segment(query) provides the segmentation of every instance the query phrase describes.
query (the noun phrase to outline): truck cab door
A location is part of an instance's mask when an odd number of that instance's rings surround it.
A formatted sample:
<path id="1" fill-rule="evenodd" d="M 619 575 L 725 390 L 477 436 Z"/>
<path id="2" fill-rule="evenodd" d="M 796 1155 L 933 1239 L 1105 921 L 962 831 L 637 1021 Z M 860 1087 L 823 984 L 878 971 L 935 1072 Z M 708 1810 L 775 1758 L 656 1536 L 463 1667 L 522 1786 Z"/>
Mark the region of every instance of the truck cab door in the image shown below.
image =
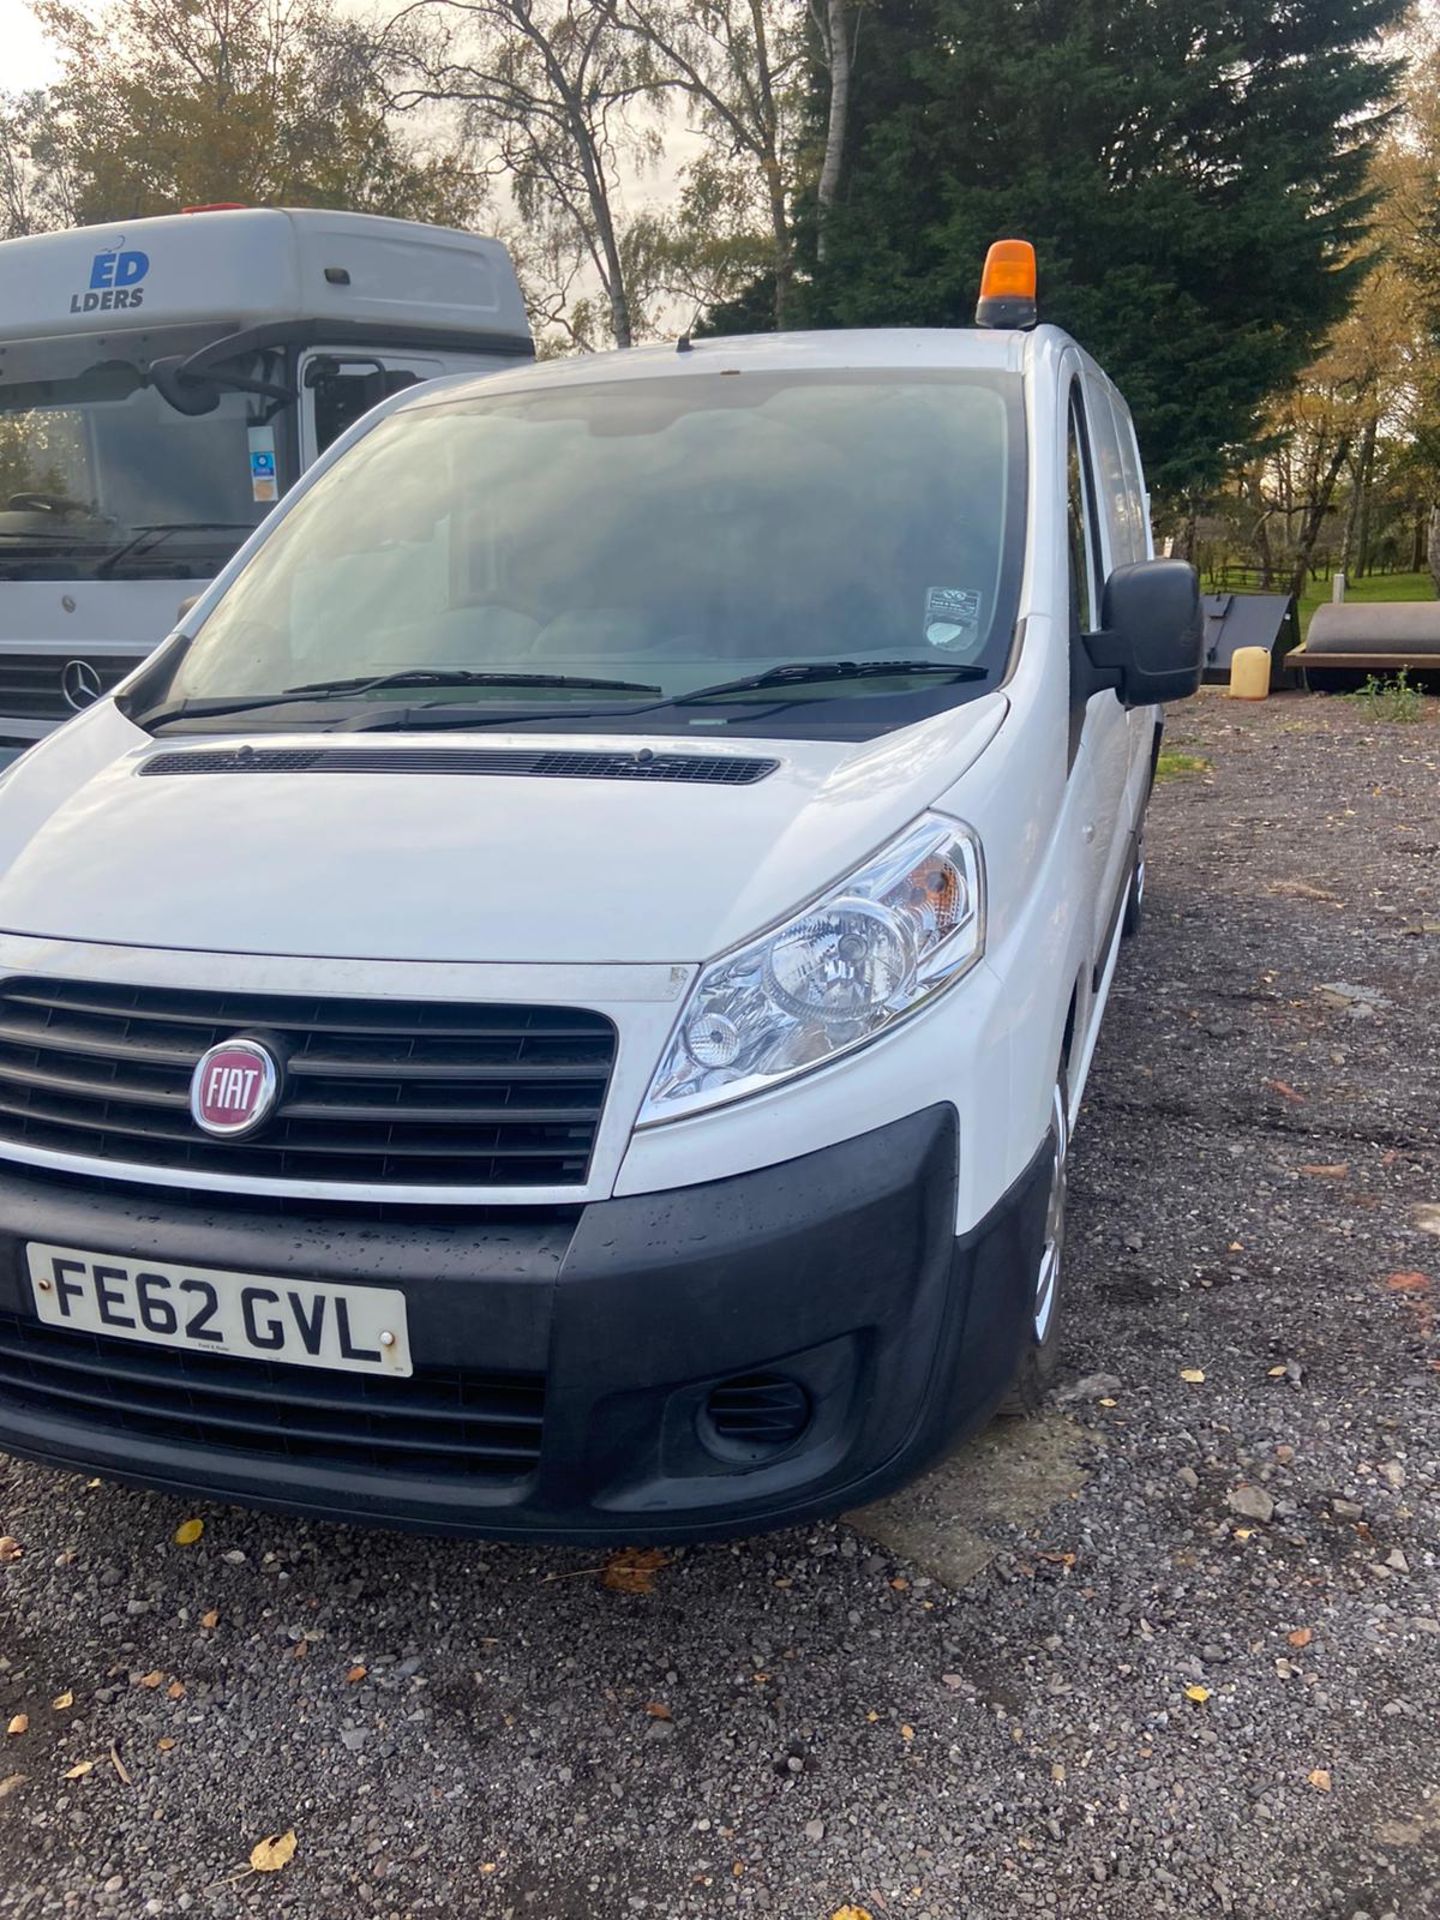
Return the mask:
<path id="1" fill-rule="evenodd" d="M 437 376 L 446 369 L 438 359 L 394 353 L 382 349 L 372 353 L 356 349 L 328 351 L 318 347 L 302 354 L 298 371 L 302 399 L 299 424 L 301 468 L 306 470 L 339 436 L 374 406 L 405 388 Z"/>

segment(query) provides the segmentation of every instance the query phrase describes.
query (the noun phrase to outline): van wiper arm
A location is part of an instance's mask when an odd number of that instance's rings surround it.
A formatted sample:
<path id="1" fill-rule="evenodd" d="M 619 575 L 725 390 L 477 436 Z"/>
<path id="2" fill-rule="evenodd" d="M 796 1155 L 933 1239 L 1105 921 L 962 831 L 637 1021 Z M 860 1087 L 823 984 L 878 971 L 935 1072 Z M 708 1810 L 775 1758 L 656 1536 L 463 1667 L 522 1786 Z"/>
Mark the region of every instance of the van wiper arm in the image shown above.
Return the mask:
<path id="1" fill-rule="evenodd" d="M 938 675 L 953 680 L 980 680 L 988 677 L 989 668 L 969 663 L 934 661 L 888 660 L 799 662 L 782 665 L 758 674 L 701 687 L 675 697 L 667 704 L 682 705 L 752 690 L 871 677 L 886 677 L 906 675 Z"/>
<path id="2" fill-rule="evenodd" d="M 519 671 L 477 671 L 457 669 L 409 669 L 377 676 L 330 680 L 304 684 L 288 690 L 294 696 L 313 694 L 364 693 L 374 690 L 437 686 L 488 686 L 521 688 L 552 686 L 585 690 L 629 692 L 651 695 L 663 692 L 659 686 L 622 680 Z"/>
<path id="3" fill-rule="evenodd" d="M 553 687 L 659 695 L 661 688 L 642 683 L 538 673 L 416 669 L 378 677 L 337 679 L 304 684 L 271 694 L 179 702 L 152 712 L 131 716 L 137 725 L 147 729 L 176 720 L 210 718 L 320 700 L 339 695 L 360 695 L 373 690 L 395 687 L 464 686 L 479 685 L 516 688 Z M 445 707 L 434 709 L 443 716 Z"/>

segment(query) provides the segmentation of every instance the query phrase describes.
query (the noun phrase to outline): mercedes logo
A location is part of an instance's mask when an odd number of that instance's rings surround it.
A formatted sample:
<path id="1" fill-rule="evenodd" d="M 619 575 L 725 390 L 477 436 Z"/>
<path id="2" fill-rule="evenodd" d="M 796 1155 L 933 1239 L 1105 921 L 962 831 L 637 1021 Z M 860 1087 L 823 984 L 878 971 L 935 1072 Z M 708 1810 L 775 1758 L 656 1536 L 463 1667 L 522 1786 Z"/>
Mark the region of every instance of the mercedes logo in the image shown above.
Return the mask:
<path id="1" fill-rule="evenodd" d="M 61 689 L 66 703 L 74 712 L 82 711 L 102 698 L 103 688 L 99 673 L 90 662 L 79 659 L 68 661 L 62 670 Z"/>

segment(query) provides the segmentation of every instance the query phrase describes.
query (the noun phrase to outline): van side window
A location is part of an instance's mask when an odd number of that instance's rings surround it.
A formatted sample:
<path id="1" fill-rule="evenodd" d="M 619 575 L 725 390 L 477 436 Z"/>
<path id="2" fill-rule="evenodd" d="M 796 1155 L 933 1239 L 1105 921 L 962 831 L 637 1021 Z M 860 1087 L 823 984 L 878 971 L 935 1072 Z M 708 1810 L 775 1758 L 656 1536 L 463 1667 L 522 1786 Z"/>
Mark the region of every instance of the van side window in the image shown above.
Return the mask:
<path id="1" fill-rule="evenodd" d="M 1067 466 L 1067 509 L 1072 637 L 1094 630 L 1099 623 L 1095 589 L 1095 563 L 1097 544 L 1094 538 L 1093 492 L 1088 463 L 1085 432 L 1076 389 L 1072 389 L 1069 411 Z"/>

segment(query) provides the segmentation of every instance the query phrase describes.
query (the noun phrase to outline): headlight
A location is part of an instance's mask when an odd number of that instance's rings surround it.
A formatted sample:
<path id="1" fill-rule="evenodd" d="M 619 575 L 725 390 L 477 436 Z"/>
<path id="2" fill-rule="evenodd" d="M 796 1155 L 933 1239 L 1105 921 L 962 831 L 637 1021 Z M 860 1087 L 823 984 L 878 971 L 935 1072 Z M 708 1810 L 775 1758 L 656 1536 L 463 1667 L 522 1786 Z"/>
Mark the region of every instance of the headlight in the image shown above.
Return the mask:
<path id="1" fill-rule="evenodd" d="M 984 877 L 979 843 L 967 827 L 929 814 L 864 866 L 784 923 L 705 968 L 691 994 L 639 1115 L 639 1125 L 668 1120 L 761 1090 L 818 1066 L 873 1039 L 959 978 L 982 956 L 984 940 Z"/>

